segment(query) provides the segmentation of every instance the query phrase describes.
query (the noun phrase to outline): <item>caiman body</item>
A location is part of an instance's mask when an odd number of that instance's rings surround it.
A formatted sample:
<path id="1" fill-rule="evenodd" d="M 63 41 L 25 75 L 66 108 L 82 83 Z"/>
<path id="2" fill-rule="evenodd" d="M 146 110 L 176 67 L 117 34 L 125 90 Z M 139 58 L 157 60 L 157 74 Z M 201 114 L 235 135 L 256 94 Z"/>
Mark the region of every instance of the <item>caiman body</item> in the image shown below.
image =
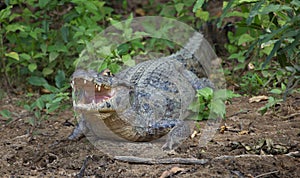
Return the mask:
<path id="1" fill-rule="evenodd" d="M 165 147 L 171 149 L 188 136 L 190 129 L 184 121 L 190 114 L 187 108 L 195 98 L 196 90 L 206 87 L 214 87 L 208 79 L 209 70 L 202 65 L 217 57 L 207 42 L 200 33 L 195 33 L 184 48 L 169 56 L 140 63 L 133 67 L 130 67 L 114 75 L 108 70 L 105 70 L 99 73 L 92 71 L 76 70 L 72 77 L 72 85 L 74 93 L 74 109 L 99 111 L 99 119 L 114 133 L 118 136 L 130 141 L 140 142 L 143 141 L 151 141 L 168 134 L 168 139 Z M 88 128 L 83 124 L 87 118 L 83 114 L 78 126 L 68 138 L 72 139 L 76 138 Z"/>

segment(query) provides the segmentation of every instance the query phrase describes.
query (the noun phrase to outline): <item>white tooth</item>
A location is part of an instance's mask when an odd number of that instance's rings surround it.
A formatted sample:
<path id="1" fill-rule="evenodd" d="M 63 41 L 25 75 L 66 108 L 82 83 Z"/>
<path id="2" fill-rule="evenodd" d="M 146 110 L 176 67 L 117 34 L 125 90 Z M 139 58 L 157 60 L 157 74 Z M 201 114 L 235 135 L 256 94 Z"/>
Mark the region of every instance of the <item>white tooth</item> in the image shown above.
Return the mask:
<path id="1" fill-rule="evenodd" d="M 84 80 L 84 84 L 88 83 L 86 82 L 88 81 Z"/>
<path id="2" fill-rule="evenodd" d="M 101 86 L 98 86 L 98 90 L 100 93 L 101 89 Z"/>

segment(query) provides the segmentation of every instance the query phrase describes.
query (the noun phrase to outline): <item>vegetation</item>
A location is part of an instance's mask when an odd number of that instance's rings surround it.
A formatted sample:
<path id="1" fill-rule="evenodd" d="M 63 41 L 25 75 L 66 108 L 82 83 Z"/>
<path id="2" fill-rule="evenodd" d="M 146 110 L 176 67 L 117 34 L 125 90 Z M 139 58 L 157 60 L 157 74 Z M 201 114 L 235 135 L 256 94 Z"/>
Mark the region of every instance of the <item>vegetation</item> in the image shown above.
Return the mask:
<path id="1" fill-rule="evenodd" d="M 229 41 L 225 46 L 228 52 L 228 57 L 222 56 L 225 64 L 229 66 L 226 70 L 226 74 L 233 77 L 234 83 L 238 83 L 240 93 L 244 94 L 255 95 L 262 93 L 270 93 L 270 103 L 265 109 L 271 107 L 292 92 L 299 91 L 298 85 L 300 78 L 299 52 L 300 34 L 300 0 L 294 0 L 277 1 L 267 0 L 260 1 L 254 0 L 233 0 L 225 2 L 222 15 L 211 14 L 208 8 L 209 0 L 175 0 L 164 3 L 153 0 L 143 4 L 143 8 L 135 8 L 134 14 L 130 14 L 129 3 L 125 0 L 110 1 L 90 0 L 38 0 L 9 0 L 0 3 L 0 74 L 7 92 L 12 92 L 16 86 L 26 88 L 27 97 L 31 97 L 41 89 L 45 90 L 44 94 L 24 105 L 25 109 L 32 111 L 34 116 L 30 123 L 34 124 L 36 119 L 44 118 L 43 113 L 48 114 L 62 107 L 69 101 L 70 89 L 68 78 L 74 70 L 74 61 L 92 38 L 106 27 L 119 21 L 137 16 L 158 15 L 177 19 L 197 28 L 206 23 L 217 23 L 220 29 L 230 26 L 232 30 L 227 33 Z M 146 53 L 155 46 L 157 50 L 170 49 L 174 47 L 170 42 L 154 39 L 146 42 L 140 39 L 121 46 L 113 54 L 129 64 L 132 56 L 138 53 Z M 7 118 L 12 117 L 10 113 L 4 110 L 0 114 Z M 199 90 L 199 97 L 208 100 Z M 237 19 L 228 24 L 226 19 Z M 115 66 L 116 72 L 119 66 Z"/>

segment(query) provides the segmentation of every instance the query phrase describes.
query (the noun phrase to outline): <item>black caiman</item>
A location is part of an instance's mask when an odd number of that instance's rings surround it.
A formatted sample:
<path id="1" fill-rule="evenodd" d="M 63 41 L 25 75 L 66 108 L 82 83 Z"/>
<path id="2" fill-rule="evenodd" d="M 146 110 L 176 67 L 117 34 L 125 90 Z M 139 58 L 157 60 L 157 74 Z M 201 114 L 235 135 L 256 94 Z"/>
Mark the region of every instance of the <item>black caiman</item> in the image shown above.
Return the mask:
<path id="1" fill-rule="evenodd" d="M 78 69 L 74 73 L 71 79 L 73 91 L 75 96 L 73 102 L 75 109 L 99 111 L 99 117 L 112 132 L 121 137 L 129 141 L 140 142 L 151 141 L 168 134 L 166 144 L 162 147 L 165 149 L 174 149 L 182 140 L 187 138 L 190 133 L 190 129 L 185 122 L 190 113 L 188 107 L 195 98 L 196 90 L 206 87 L 214 87 L 208 78 L 209 72 L 209 66 L 204 66 L 217 57 L 215 53 L 209 44 L 200 33 L 194 33 L 185 46 L 180 50 L 172 55 L 139 63 L 133 67 L 127 68 L 113 75 L 110 70 L 106 69 L 99 73 L 91 70 L 87 71 Z M 85 125 L 86 116 L 82 115 L 78 125 L 73 132 L 68 138 L 74 140 L 90 129 Z"/>

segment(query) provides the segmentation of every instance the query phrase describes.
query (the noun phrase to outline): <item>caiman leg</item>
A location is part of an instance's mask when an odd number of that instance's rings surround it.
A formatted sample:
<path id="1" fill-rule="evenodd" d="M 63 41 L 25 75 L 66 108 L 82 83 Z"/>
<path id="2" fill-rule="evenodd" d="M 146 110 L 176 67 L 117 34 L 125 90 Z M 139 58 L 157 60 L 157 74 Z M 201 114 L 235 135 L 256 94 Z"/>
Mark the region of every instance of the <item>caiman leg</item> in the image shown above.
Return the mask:
<path id="1" fill-rule="evenodd" d="M 177 123 L 175 127 L 168 133 L 168 137 L 166 142 L 163 146 L 162 148 L 164 151 L 168 151 L 173 150 L 181 144 L 185 139 L 189 137 L 190 133 L 190 129 L 188 123 L 184 121 L 179 121 L 181 122 Z"/>
<path id="2" fill-rule="evenodd" d="M 71 134 L 68 137 L 69 140 L 76 140 L 82 138 L 87 131 L 88 131 L 88 127 L 86 126 L 86 122 L 84 118 L 84 115 L 82 114 L 78 117 L 80 117 L 80 119 L 78 123 Z"/>
<path id="3" fill-rule="evenodd" d="M 195 90 L 199 90 L 203 88 L 208 87 L 213 89 L 215 88 L 213 83 L 207 78 L 199 78 L 192 72 L 188 70 L 183 70 L 182 73 L 185 78 L 190 82 Z"/>

